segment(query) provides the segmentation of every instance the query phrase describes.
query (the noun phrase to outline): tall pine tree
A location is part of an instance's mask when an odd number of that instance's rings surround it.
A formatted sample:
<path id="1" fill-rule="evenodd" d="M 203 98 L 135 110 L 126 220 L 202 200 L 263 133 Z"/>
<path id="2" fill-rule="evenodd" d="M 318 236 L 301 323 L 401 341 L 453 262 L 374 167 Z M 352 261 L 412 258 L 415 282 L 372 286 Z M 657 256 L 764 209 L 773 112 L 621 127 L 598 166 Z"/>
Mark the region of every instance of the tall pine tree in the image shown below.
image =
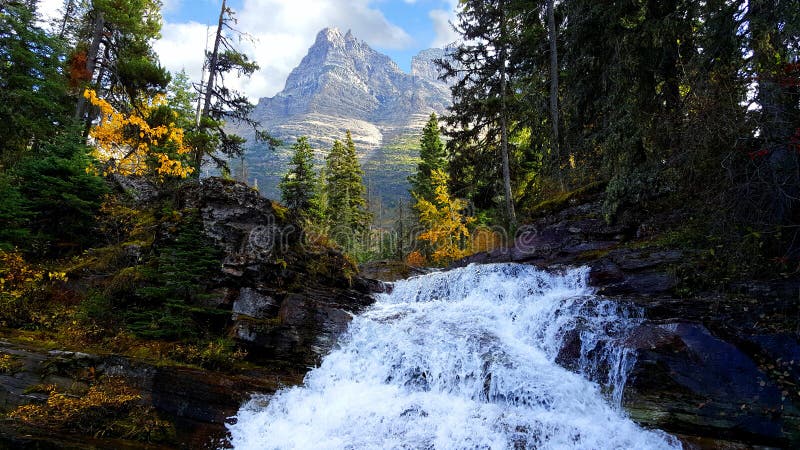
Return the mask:
<path id="1" fill-rule="evenodd" d="M 409 177 L 412 195 L 433 202 L 435 195 L 434 188 L 431 176 L 435 170 L 446 170 L 446 158 L 445 147 L 441 140 L 438 119 L 435 113 L 431 113 L 430 117 L 423 130 L 423 135 L 420 141 L 420 162 L 417 167 L 417 173 Z"/>
<path id="2" fill-rule="evenodd" d="M 205 159 L 209 159 L 225 171 L 229 171 L 229 160 L 240 158 L 244 167 L 243 155 L 246 139 L 230 132 L 225 126 L 227 121 L 234 121 L 253 129 L 257 141 L 265 141 L 270 149 L 281 143 L 261 129 L 259 124 L 249 116 L 254 107 L 243 93 L 233 90 L 224 83 L 225 76 L 231 74 L 248 77 L 260 68 L 258 64 L 236 48 L 234 44 L 234 35 L 240 39 L 245 35 L 233 27 L 236 22 L 234 10 L 223 0 L 221 7 L 212 50 L 206 53 L 205 71 L 208 75 L 200 87 L 202 106 L 197 118 L 197 128 L 190 136 L 194 149 L 194 165 L 198 172 Z"/>
<path id="3" fill-rule="evenodd" d="M 326 214 L 332 228 L 339 234 L 346 232 L 352 233 L 357 235 L 366 231 L 372 219 L 367 209 L 365 194 L 366 190 L 362 179 L 363 173 L 357 160 L 355 147 L 349 129 L 346 135 L 345 145 L 336 140 L 326 160 L 326 177 L 327 209 Z"/>
<path id="4" fill-rule="evenodd" d="M 437 61 L 443 70 L 445 78 L 456 80 L 451 90 L 453 95 L 453 105 L 444 120 L 450 126 L 448 147 L 452 155 L 451 176 L 455 193 L 459 195 L 469 194 L 481 207 L 492 207 L 498 193 L 502 196 L 506 222 L 512 229 L 516 222 L 516 216 L 511 181 L 509 138 L 513 121 L 511 112 L 516 104 L 510 82 L 514 76 L 519 63 L 514 58 L 516 15 L 512 14 L 509 0 L 463 0 L 455 28 L 464 41 L 451 52 L 450 57 Z"/>
<path id="5" fill-rule="evenodd" d="M 34 8 L 23 2 L 2 2 L 0 6 L 0 137 L 0 169 L 11 166 L 22 157 L 29 147 L 35 149 L 42 141 L 58 132 L 69 120 L 71 102 L 67 96 L 65 80 L 60 72 L 62 52 L 61 44 L 38 27 Z"/>
<path id="6" fill-rule="evenodd" d="M 284 176 L 279 184 L 282 201 L 289 209 L 298 214 L 304 215 L 308 214 L 314 203 L 316 182 L 316 178 L 313 167 L 313 152 L 306 136 L 300 136 L 292 147 L 294 153 L 290 162 L 290 167 L 288 172 Z"/>

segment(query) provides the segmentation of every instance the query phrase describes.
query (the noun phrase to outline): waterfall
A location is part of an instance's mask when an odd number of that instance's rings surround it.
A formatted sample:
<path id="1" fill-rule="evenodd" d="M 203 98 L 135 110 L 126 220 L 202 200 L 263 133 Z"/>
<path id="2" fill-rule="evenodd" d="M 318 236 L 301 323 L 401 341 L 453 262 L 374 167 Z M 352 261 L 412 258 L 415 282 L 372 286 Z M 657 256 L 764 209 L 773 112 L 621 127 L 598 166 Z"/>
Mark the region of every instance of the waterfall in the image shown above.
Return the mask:
<path id="1" fill-rule="evenodd" d="M 626 417 L 620 406 L 622 391 L 634 355 L 619 344 L 640 319 L 636 310 L 595 296 L 587 284 L 588 268 L 569 269 L 556 274 L 517 264 L 479 265 L 416 277 L 395 283 L 392 293 L 379 295 L 373 308 L 355 317 L 336 350 L 324 358 L 320 366 L 309 373 L 302 386 L 284 389 L 271 396 L 257 396 L 243 406 L 229 428 L 234 449 L 678 449 L 679 442 L 661 431 L 643 429 Z"/>

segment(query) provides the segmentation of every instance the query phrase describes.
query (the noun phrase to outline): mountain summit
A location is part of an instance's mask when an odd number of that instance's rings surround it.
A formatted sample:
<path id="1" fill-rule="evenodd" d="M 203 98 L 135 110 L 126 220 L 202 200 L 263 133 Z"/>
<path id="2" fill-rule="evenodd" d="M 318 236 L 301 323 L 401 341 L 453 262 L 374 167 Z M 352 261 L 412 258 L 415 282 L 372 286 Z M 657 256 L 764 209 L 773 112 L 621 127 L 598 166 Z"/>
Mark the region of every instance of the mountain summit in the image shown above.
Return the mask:
<path id="1" fill-rule="evenodd" d="M 442 114 L 452 102 L 448 85 L 438 80 L 432 60 L 444 56 L 444 51 L 436 49 L 426 50 L 414 57 L 411 74 L 404 73 L 389 57 L 376 51 L 349 31 L 343 34 L 338 28 L 326 28 L 319 32 L 308 53 L 288 77 L 283 91 L 271 98 L 261 98 L 253 113 L 253 118 L 260 122 L 263 128 L 289 143 L 299 136 L 304 135 L 317 144 L 328 145 L 335 139 L 341 139 L 346 129 L 350 129 L 357 144 L 369 148 L 376 148 L 407 132 L 418 133 L 431 111 Z"/>

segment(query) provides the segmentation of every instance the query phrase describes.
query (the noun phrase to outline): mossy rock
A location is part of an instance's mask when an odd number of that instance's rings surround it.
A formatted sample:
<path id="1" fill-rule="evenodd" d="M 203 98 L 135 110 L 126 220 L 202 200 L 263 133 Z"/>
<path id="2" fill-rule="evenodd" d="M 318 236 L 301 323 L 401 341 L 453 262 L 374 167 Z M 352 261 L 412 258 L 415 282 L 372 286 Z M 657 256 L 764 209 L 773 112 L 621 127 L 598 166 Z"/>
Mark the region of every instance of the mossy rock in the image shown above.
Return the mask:
<path id="1" fill-rule="evenodd" d="M 603 192 L 607 183 L 598 181 L 581 187 L 571 191 L 560 193 L 527 209 L 523 204 L 522 213 L 532 218 L 536 218 L 556 213 L 569 207 L 586 201 L 594 196 Z"/>

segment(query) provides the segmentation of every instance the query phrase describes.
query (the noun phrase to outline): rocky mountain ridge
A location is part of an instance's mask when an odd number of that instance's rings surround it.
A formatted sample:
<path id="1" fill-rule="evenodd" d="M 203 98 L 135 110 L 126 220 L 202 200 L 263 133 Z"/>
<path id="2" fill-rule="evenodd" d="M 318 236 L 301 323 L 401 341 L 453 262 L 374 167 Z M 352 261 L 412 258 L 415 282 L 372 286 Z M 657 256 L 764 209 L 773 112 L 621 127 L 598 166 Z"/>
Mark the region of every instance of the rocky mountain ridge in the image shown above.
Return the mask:
<path id="1" fill-rule="evenodd" d="M 273 97 L 260 99 L 252 115 L 264 128 L 280 138 L 290 141 L 301 135 L 308 136 L 312 142 L 329 144 L 350 128 L 356 142 L 366 148 L 379 146 L 405 129 L 416 131 L 431 112 L 444 113 L 451 102 L 448 84 L 438 80 L 438 72 L 432 61 L 445 56 L 442 49 L 424 50 L 412 59 L 412 74 L 404 73 L 391 58 L 374 50 L 365 42 L 356 38 L 350 31 L 343 33 L 336 28 L 326 28 L 319 32 L 314 43 L 300 63 L 290 74 L 282 91 Z"/>

